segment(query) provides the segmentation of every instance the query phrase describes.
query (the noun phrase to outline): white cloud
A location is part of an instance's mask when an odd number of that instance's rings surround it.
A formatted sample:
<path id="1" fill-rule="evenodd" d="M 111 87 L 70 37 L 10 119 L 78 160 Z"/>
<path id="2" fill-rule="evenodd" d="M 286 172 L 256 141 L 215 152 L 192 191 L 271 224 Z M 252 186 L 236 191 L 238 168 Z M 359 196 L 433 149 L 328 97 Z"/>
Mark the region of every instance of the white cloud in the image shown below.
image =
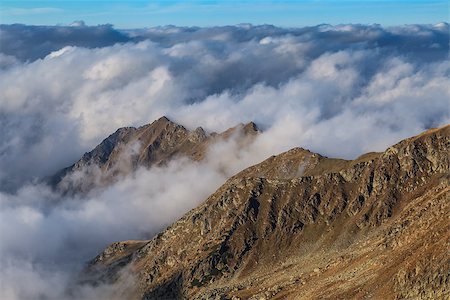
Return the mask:
<path id="1" fill-rule="evenodd" d="M 162 27 L 119 34 L 110 27 L 63 27 L 68 36 L 80 32 L 99 36 L 99 41 L 76 40 L 73 45 L 84 45 L 89 48 L 71 46 L 70 39 L 60 45 L 58 28 L 34 28 L 36 49 L 30 48 L 33 42 L 18 34 L 16 48 L 5 48 L 0 57 L 0 192 L 0 248 L 2 299 L 26 299 L 38 294 L 48 298 L 60 298 L 82 264 L 110 242 L 118 240 L 149 237 L 201 202 L 227 178 L 240 170 L 273 154 L 299 146 L 330 156 L 352 158 L 368 151 L 380 151 L 398 140 L 418 133 L 427 128 L 449 123 L 450 64 L 447 60 L 448 42 L 448 24 L 436 26 L 410 26 L 385 29 L 379 26 L 348 25 L 336 27 L 326 26 L 298 29 L 282 29 L 269 26 L 252 27 L 194 28 Z M 255 121 L 264 131 L 252 144 L 242 148 L 234 139 L 213 145 L 202 163 L 178 160 L 163 168 L 141 169 L 108 187 L 95 189 L 85 197 L 63 197 L 32 181 L 69 165 L 119 127 L 145 124 L 165 115 L 190 128 L 201 126 L 210 131 L 222 131 L 241 122 Z M 0 33 L 0 42 L 7 41 L 28 27 L 2 27 Z M 106 286 L 99 290 L 84 290 L 72 298 L 99 297 L 97 293 L 111 293 L 115 288 Z M 25 278 L 29 284 L 23 286 L 18 278 Z M 117 41 L 129 43 L 111 45 Z"/>
<path id="2" fill-rule="evenodd" d="M 388 32 L 378 26 L 347 25 L 343 31 L 331 27 L 288 32 L 278 31 L 271 27 L 237 27 L 191 30 L 169 28 L 144 32 L 175 39 L 169 45 L 149 40 L 94 49 L 65 47 L 31 63 L 13 65 L 1 72 L 0 87 L 3 93 L 0 99 L 4 126 L 1 169 L 10 171 L 0 175 L 0 180 L 8 180 L 10 186 L 17 186 L 22 180 L 51 174 L 97 144 L 100 140 L 119 127 L 143 125 L 163 115 L 168 115 L 185 125 L 194 128 L 200 125 L 209 130 L 221 131 L 240 122 L 256 121 L 266 130 L 290 116 L 303 119 L 304 134 L 294 130 L 290 145 L 296 144 L 334 156 L 354 157 L 368 150 L 381 150 L 391 142 L 429 127 L 448 122 L 448 63 L 435 57 L 431 60 L 426 52 L 436 53 L 423 45 L 423 40 L 444 45 L 440 30 L 422 26 L 395 28 Z M 329 145 L 340 143 L 336 131 L 351 132 L 353 126 L 342 117 L 347 116 L 366 124 L 358 124 L 368 131 L 347 139 L 355 144 L 346 150 Z M 409 39 L 413 47 L 407 51 L 386 39 L 395 33 L 401 39 Z M 329 143 L 320 145 L 311 137 L 325 135 L 317 130 L 326 130 Z M 334 119 L 333 128 L 322 129 Z M 422 35 L 412 35 L 412 31 L 427 32 Z M 86 26 L 85 30 L 100 30 Z M 271 43 L 259 43 L 262 39 Z"/>

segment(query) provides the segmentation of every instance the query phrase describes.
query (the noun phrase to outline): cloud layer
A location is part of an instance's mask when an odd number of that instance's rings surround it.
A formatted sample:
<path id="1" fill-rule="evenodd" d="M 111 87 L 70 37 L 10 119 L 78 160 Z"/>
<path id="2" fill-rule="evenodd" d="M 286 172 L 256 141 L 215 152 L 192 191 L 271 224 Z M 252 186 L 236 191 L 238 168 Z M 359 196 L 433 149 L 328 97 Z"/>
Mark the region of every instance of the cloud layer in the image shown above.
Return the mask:
<path id="1" fill-rule="evenodd" d="M 93 27 L 88 27 L 81 21 L 77 21 L 68 26 L 29 26 L 21 24 L 5 25 L 0 25 L 0 44 L 1 52 L 5 55 L 13 56 L 23 61 L 33 61 L 40 58 L 43 58 L 50 53 L 58 50 L 66 46 L 74 46 L 92 48 L 110 46 L 116 43 L 123 43 L 132 40 L 127 35 L 113 29 L 111 25 L 101 25 Z"/>
<path id="2" fill-rule="evenodd" d="M 166 27 L 120 32 L 109 26 L 42 27 L 19 25 L 1 25 L 0 36 L 2 43 L 0 82 L 0 119 L 2 144 L 0 150 L 0 181 L 2 187 L 17 188 L 23 181 L 50 174 L 73 161 L 119 127 L 145 124 L 165 114 L 189 127 L 203 126 L 208 130 L 223 130 L 240 122 L 254 121 L 265 129 L 280 131 L 289 144 L 281 141 L 279 151 L 297 144 L 328 155 L 350 158 L 367 151 L 380 150 L 396 140 L 448 122 L 448 95 L 449 64 L 447 59 L 449 41 L 448 24 L 418 25 L 389 28 L 359 25 L 321 26 L 297 29 L 282 29 L 271 26 L 250 26 L 206 28 L 188 28 Z M 114 42 L 127 42 L 101 48 Z"/>
<path id="3" fill-rule="evenodd" d="M 89 27 L 79 23 L 65 27 L 44 27 L 20 25 L 0 25 L 0 32 L 0 185 L 0 242 L 2 298 L 26 299 L 39 294 L 45 299 L 59 299 L 76 271 L 110 242 L 123 239 L 148 238 L 201 201 L 234 173 L 273 154 L 299 146 L 330 156 L 353 158 L 365 152 L 383 150 L 391 144 L 429 128 L 449 123 L 450 76 L 448 24 L 416 25 L 388 28 L 361 25 L 321 26 L 293 29 L 247 25 L 211 28 L 163 27 L 120 32 L 109 26 Z M 201 126 L 210 131 L 222 131 L 241 122 L 255 121 L 264 131 L 249 148 L 241 149 L 233 140 L 212 146 L 205 161 L 198 163 L 178 159 L 164 168 L 142 169 L 115 184 L 82 197 L 63 198 L 35 181 L 69 165 L 119 127 L 144 125 L 163 115 L 190 128 Z M 75 298 L 99 297 L 97 293 L 111 291 L 106 287 L 101 291 L 82 290 Z M 19 284 L 27 278 L 28 285 Z"/>

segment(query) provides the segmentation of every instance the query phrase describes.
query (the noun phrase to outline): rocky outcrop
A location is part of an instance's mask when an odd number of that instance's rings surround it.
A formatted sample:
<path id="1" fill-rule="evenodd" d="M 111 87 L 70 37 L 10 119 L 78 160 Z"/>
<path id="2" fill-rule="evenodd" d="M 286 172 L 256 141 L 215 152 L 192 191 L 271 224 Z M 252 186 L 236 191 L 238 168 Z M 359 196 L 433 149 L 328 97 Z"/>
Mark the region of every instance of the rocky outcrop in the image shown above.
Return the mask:
<path id="1" fill-rule="evenodd" d="M 85 273 L 91 283 L 105 279 L 105 273 L 111 281 L 120 282 L 119 270 L 125 267 L 137 277 L 132 291 L 140 299 L 386 299 L 422 298 L 439 299 L 449 295 L 449 259 L 447 250 L 449 239 L 449 169 L 450 126 L 429 130 L 420 135 L 400 142 L 381 153 L 370 153 L 352 161 L 326 158 L 299 147 L 268 159 L 233 176 L 203 203 L 151 240 L 134 242 L 131 249 L 128 242 L 119 243 L 109 247 L 91 262 Z"/>
<path id="2" fill-rule="evenodd" d="M 208 134 L 200 127 L 192 131 L 171 121 L 166 117 L 162 117 L 152 123 L 138 128 L 130 127 L 120 128 L 104 140 L 91 151 L 84 154 L 82 158 L 71 166 L 60 171 L 49 180 L 56 188 L 65 193 L 83 193 L 96 186 L 106 186 L 121 176 L 126 175 L 141 167 L 161 166 L 173 159 L 181 156 L 198 161 L 204 158 L 208 146 L 216 142 L 233 138 L 243 145 L 251 141 L 260 131 L 254 123 L 240 124 L 219 134 L 215 133 Z"/>

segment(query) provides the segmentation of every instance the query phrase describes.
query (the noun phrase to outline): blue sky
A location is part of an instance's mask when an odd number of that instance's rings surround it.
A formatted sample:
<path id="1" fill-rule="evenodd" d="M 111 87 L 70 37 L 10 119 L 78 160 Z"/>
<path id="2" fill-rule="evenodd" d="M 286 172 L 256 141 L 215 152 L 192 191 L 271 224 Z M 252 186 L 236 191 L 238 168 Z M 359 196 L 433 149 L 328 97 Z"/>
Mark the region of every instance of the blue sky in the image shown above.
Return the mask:
<path id="1" fill-rule="evenodd" d="M 141 0 L 131 1 L 95 1 L 80 0 L 76 1 L 64 0 L 54 1 L 18 0 L 12 1 L 0 0 L 0 23 L 6 24 L 19 23 L 41 25 L 69 24 L 76 20 L 84 20 L 88 25 L 111 24 L 118 28 L 127 28 L 148 27 L 162 25 L 204 26 L 225 25 L 244 23 L 261 24 L 272 24 L 280 26 L 301 26 L 314 25 L 322 23 L 337 24 L 347 23 L 380 24 L 387 26 L 416 23 L 435 23 L 443 21 L 448 22 L 449 14 L 449 2 L 440 0 L 382 0 L 374 1 L 364 0 L 360 1 L 350 0 L 309 0 L 271 1 L 267 0 L 253 1 L 245 0 L 237 1 L 233 0 L 225 1 L 145 1 Z"/>

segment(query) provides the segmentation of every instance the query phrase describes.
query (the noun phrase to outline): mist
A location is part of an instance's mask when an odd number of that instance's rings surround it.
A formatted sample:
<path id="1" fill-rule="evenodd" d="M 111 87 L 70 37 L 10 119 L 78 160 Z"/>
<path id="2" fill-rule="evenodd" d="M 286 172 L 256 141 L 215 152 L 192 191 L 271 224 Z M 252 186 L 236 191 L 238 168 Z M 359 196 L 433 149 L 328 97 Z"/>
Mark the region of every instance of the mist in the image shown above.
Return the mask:
<path id="1" fill-rule="evenodd" d="M 98 299 L 115 296 L 116 286 L 86 287 L 69 296 L 66 291 L 84 265 L 112 242 L 133 239 L 149 239 L 203 201 L 231 176 L 243 169 L 272 155 L 299 146 L 327 156 L 353 159 L 368 151 L 382 151 L 392 144 L 427 129 L 450 123 L 449 108 L 450 90 L 449 25 L 445 23 L 384 28 L 378 25 L 324 25 L 301 28 L 283 28 L 247 25 L 206 28 L 171 26 L 123 31 L 109 26 L 87 26 L 81 23 L 76 26 L 48 26 L 0 25 L 0 179 L 0 299 Z M 139 169 L 107 186 L 94 188 L 88 194 L 64 196 L 42 183 L 42 179 L 73 163 L 119 127 L 147 124 L 164 115 L 191 130 L 201 125 L 207 132 L 221 132 L 240 123 L 254 122 L 264 131 L 251 143 L 243 148 L 234 138 L 211 145 L 204 160 L 196 162 L 183 158 L 175 159 L 165 166 Z"/>

